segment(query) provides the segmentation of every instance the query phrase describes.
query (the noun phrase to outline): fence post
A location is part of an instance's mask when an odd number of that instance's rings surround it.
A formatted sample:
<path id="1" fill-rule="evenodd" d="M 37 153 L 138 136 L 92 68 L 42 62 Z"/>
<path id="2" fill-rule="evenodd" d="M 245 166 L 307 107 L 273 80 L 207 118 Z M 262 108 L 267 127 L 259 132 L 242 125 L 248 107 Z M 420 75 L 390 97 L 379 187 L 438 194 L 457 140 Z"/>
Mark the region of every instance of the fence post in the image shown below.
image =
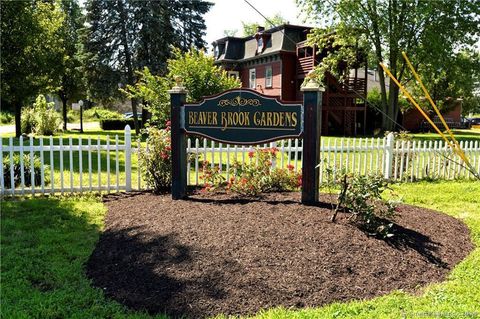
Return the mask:
<path id="1" fill-rule="evenodd" d="M 126 191 L 128 192 L 132 190 L 131 181 L 131 171 L 132 167 L 131 162 L 131 129 L 129 125 L 127 124 L 124 131 L 125 156 L 125 163 L 126 185 Z"/>
<path id="2" fill-rule="evenodd" d="M 176 85 L 169 91 L 171 102 L 171 141 L 172 175 L 172 185 L 171 189 L 172 195 L 172 199 L 177 200 L 185 198 L 187 195 L 187 174 L 186 135 L 183 128 L 184 123 L 182 123 L 182 108 L 186 100 L 187 91 L 183 85 L 181 77 L 176 77 Z M 213 148 L 214 143 L 212 143 Z"/>
<path id="3" fill-rule="evenodd" d="M 391 131 L 387 136 L 385 148 L 384 178 L 387 179 L 391 179 L 392 175 L 392 171 L 393 167 L 392 168 L 394 157 L 394 135 Z"/>
<path id="4" fill-rule="evenodd" d="M 322 96 L 324 89 L 319 84 L 311 80 L 300 89 L 303 93 L 304 115 L 304 119 L 302 163 L 302 191 L 301 200 L 303 204 L 314 204 L 318 202 L 319 194 L 319 169 L 318 165 L 320 161 L 320 143 L 322 116 Z M 298 147 L 298 140 L 296 140 L 295 146 Z M 294 161 L 296 165 L 297 155 Z"/>

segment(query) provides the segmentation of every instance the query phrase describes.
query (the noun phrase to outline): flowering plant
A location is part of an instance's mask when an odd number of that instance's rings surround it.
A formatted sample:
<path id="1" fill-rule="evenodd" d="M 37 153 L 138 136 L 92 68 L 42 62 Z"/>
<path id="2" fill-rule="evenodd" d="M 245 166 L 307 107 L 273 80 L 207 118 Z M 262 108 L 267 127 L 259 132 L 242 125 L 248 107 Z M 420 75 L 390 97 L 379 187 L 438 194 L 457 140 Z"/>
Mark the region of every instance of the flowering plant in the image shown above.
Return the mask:
<path id="1" fill-rule="evenodd" d="M 205 160 L 203 164 L 202 170 L 204 174 L 199 177 L 204 180 L 204 186 L 203 190 L 206 191 L 213 191 L 219 187 L 224 183 L 225 179 L 225 177 L 220 173 L 220 169 L 217 165 L 212 167 L 209 162 Z"/>
<path id="2" fill-rule="evenodd" d="M 278 148 L 269 148 L 265 149 L 256 149 L 249 152 L 250 162 L 241 164 L 237 161 L 232 165 L 229 172 L 231 176 L 227 182 L 225 190 L 247 196 L 257 196 L 263 192 L 282 191 L 293 190 L 301 186 L 301 174 L 295 172 L 293 166 L 288 166 L 287 169 L 273 167 L 272 164 L 276 158 L 278 153 Z M 204 190 L 214 190 L 223 184 L 225 180 L 217 168 L 204 170 L 205 185 Z"/>
<path id="3" fill-rule="evenodd" d="M 155 127 L 150 127 L 147 129 L 148 137 L 146 141 L 148 146 L 144 149 L 141 149 L 139 156 L 140 166 L 145 180 L 148 186 L 152 188 L 155 193 L 159 193 L 168 190 L 171 185 L 171 166 L 172 168 L 171 154 L 170 121 L 168 121 L 165 129 L 159 129 Z"/>

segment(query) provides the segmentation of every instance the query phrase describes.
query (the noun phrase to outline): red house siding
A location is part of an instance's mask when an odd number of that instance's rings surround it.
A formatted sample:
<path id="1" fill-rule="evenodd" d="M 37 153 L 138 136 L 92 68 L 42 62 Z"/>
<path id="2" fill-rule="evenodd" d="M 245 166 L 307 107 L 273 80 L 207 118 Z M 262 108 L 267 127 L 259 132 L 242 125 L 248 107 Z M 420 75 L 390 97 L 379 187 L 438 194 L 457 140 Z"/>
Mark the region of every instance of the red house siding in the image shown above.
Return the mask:
<path id="1" fill-rule="evenodd" d="M 421 114 L 416 108 L 412 108 L 407 111 L 403 114 L 403 118 L 402 125 L 407 131 L 418 131 L 424 118 Z"/>
<path id="2" fill-rule="evenodd" d="M 291 53 L 281 53 L 282 65 L 282 80 L 281 84 L 282 90 L 282 100 L 287 101 L 292 101 L 301 100 L 303 95 L 297 96 L 296 71 L 296 55 Z"/>
<path id="3" fill-rule="evenodd" d="M 240 69 L 240 79 L 242 83 L 243 88 L 249 88 L 249 69 L 256 69 L 256 86 L 255 90 L 263 94 L 280 97 L 282 96 L 281 71 L 281 63 L 282 62 L 278 61 L 247 67 Z M 267 66 L 272 66 L 272 87 L 268 88 L 266 86 L 265 71 Z"/>
<path id="4" fill-rule="evenodd" d="M 444 113 L 444 117 L 449 118 L 454 122 L 460 122 L 461 120 L 462 107 L 462 103 L 461 101 L 457 101 L 456 103 L 457 105 L 449 112 L 445 114 Z"/>
<path id="5" fill-rule="evenodd" d="M 421 113 L 415 108 L 410 109 L 403 114 L 403 118 L 402 125 L 406 130 L 411 131 L 418 131 L 421 127 L 421 123 L 425 120 Z M 449 120 L 455 123 L 460 123 L 461 120 L 462 104 L 461 102 L 457 102 L 457 104 L 452 110 L 447 113 L 442 113 L 442 116 L 447 120 Z M 432 111 L 430 111 L 430 118 L 435 118 L 436 114 Z M 444 126 L 438 126 L 442 128 Z"/>

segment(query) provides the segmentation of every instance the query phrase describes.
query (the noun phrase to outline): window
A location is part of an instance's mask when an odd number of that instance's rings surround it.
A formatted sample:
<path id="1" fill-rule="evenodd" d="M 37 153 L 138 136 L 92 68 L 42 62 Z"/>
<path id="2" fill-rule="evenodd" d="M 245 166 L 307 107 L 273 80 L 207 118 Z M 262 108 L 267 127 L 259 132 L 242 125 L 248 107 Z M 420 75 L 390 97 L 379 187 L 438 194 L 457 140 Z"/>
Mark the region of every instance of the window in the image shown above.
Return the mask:
<path id="1" fill-rule="evenodd" d="M 261 35 L 257 40 L 257 54 L 263 52 L 264 47 L 264 43 L 263 38 Z"/>
<path id="2" fill-rule="evenodd" d="M 267 88 L 271 88 L 272 86 L 272 67 L 270 66 L 266 66 L 265 71 L 265 87 Z"/>
<path id="3" fill-rule="evenodd" d="M 251 89 L 255 89 L 256 87 L 256 71 L 254 67 L 253 69 L 249 69 L 249 88 Z"/>
<path id="4" fill-rule="evenodd" d="M 239 71 L 228 71 L 227 74 L 230 77 L 237 79 L 239 78 Z"/>

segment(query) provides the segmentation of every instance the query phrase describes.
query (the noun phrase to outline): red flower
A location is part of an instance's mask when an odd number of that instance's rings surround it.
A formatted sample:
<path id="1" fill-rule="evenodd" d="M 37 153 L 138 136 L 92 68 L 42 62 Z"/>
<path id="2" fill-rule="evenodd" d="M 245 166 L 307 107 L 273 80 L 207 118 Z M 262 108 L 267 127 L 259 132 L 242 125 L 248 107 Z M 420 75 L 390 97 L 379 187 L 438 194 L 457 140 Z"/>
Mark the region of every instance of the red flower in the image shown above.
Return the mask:
<path id="1" fill-rule="evenodd" d="M 168 154 L 164 152 L 162 152 L 160 156 L 161 156 L 161 158 L 165 160 L 168 159 Z"/>
<path id="2" fill-rule="evenodd" d="M 289 171 L 293 171 L 294 170 L 294 166 L 290 164 L 288 164 L 287 167 Z"/>
<path id="3" fill-rule="evenodd" d="M 302 185 L 302 176 L 300 175 L 297 180 L 297 187 L 301 187 Z"/>
<path id="4" fill-rule="evenodd" d="M 166 123 L 166 127 L 169 128 L 167 127 L 171 127 L 171 122 L 169 119 Z"/>
<path id="5" fill-rule="evenodd" d="M 253 151 L 249 151 L 248 154 L 249 158 L 253 158 L 255 154 L 255 152 Z"/>
<path id="6" fill-rule="evenodd" d="M 168 145 L 164 148 L 168 151 L 171 151 L 171 146 L 168 146 Z"/>

